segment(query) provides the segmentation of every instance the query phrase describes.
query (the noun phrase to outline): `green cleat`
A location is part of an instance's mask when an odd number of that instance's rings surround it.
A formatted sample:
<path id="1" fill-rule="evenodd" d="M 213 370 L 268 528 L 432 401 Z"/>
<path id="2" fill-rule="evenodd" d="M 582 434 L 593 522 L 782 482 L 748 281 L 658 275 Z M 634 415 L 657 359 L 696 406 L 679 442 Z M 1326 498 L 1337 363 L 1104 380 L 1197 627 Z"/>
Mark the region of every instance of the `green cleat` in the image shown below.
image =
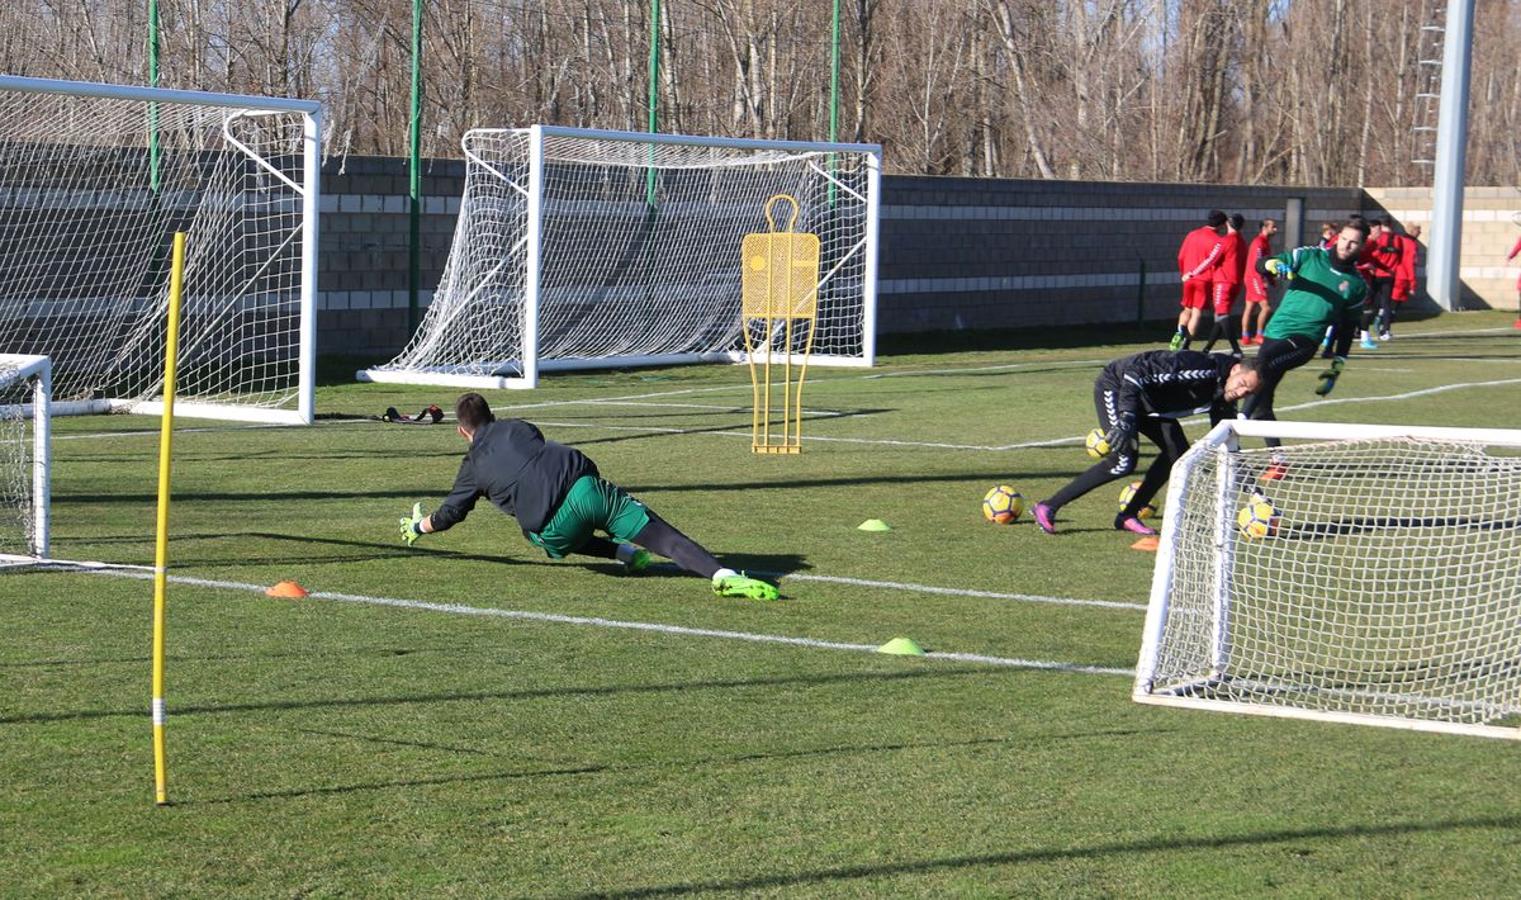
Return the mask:
<path id="1" fill-rule="evenodd" d="M 719 596 L 732 597 L 742 597 L 759 600 L 779 600 L 779 593 L 776 587 L 769 583 L 749 577 L 743 573 L 722 578 L 713 582 L 714 593 Z"/>
<path id="2" fill-rule="evenodd" d="M 648 550 L 641 548 L 636 548 L 629 560 L 623 563 L 625 574 L 639 574 L 648 568 L 652 560 L 652 555 Z"/>
<path id="3" fill-rule="evenodd" d="M 1183 332 L 1177 332 L 1172 337 L 1169 346 L 1169 350 L 1176 351 L 1182 349 L 1185 339 Z"/>

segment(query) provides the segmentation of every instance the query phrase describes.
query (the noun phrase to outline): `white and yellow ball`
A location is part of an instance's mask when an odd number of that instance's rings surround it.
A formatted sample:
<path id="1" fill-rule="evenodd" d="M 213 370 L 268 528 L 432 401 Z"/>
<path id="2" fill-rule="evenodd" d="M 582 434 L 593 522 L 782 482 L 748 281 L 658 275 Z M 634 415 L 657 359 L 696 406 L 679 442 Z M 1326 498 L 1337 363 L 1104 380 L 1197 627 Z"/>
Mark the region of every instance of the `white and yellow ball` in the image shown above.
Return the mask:
<path id="1" fill-rule="evenodd" d="M 1111 449 L 1106 439 L 1106 432 L 1099 428 L 1094 428 L 1087 435 L 1085 439 L 1085 447 L 1089 456 L 1097 460 L 1109 455 Z"/>
<path id="2" fill-rule="evenodd" d="M 1127 507 L 1142 484 L 1142 481 L 1132 481 L 1123 487 L 1119 494 L 1119 507 L 1122 511 Z M 1136 516 L 1142 520 L 1152 517 L 1157 513 L 1154 505 L 1143 506 Z"/>
<path id="3" fill-rule="evenodd" d="M 1017 520 L 1023 513 L 1025 504 L 1024 499 L 1014 488 L 1006 484 L 1000 484 L 988 490 L 982 501 L 982 511 L 985 518 L 992 522 L 1000 524 L 1009 524 Z"/>
<path id="4" fill-rule="evenodd" d="M 1238 512 L 1237 519 L 1238 526 L 1243 535 L 1251 539 L 1256 539 L 1274 536 L 1279 530 L 1281 512 L 1270 501 L 1260 496 L 1255 496 Z"/>

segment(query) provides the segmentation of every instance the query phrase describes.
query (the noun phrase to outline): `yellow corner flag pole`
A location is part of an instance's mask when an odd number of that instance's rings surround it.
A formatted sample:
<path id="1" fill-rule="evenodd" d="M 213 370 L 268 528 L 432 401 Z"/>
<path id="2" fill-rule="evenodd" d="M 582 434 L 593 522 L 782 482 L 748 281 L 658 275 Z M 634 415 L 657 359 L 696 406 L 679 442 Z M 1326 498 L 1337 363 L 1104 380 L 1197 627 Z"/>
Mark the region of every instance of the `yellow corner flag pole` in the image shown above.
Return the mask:
<path id="1" fill-rule="evenodd" d="M 166 708 L 164 696 L 165 610 L 167 579 L 167 550 L 173 416 L 180 307 L 184 273 L 185 233 L 174 234 L 168 310 L 168 324 L 165 356 L 157 508 L 154 577 L 154 609 L 152 663 L 152 714 L 156 805 L 168 805 L 165 741 Z"/>

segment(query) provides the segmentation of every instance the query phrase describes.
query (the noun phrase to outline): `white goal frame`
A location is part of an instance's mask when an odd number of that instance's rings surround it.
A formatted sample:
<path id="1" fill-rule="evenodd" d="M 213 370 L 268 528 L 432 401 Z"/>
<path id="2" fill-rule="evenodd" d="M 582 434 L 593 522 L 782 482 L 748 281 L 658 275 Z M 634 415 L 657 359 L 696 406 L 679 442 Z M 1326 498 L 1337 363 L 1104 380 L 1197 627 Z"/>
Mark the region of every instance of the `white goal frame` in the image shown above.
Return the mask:
<path id="1" fill-rule="evenodd" d="M 9 380 L 36 379 L 30 403 L 0 407 L 0 416 L 32 419 L 31 517 L 33 526 L 32 553 L 26 556 L 0 554 L 0 563 L 45 559 L 49 556 L 51 447 L 51 362 L 46 356 L 8 354 L 0 354 L 0 372 Z"/>
<path id="2" fill-rule="evenodd" d="M 301 180 L 299 185 L 234 137 L 224 119 L 227 144 L 243 152 L 265 177 L 277 179 L 299 197 L 299 322 L 295 328 L 295 383 L 279 385 L 278 391 L 288 399 L 278 405 L 250 403 L 247 397 L 223 391 L 208 397 L 187 391 L 175 399 L 175 413 L 180 416 L 266 423 L 311 424 L 315 414 L 315 354 L 322 146 L 322 107 L 318 101 L 165 89 L 0 75 L 0 91 L 141 102 L 157 111 L 159 103 L 235 109 L 243 118 L 292 113 L 300 116 Z M 162 411 L 162 403 L 153 396 L 58 398 L 51 411 L 56 415 L 126 412 L 157 415 Z M 68 370 L 63 362 L 54 359 L 55 383 L 64 384 Z M 123 304 L 142 303 L 144 298 L 123 297 Z M 191 245 L 187 250 L 192 256 L 207 249 Z M 27 348 L 47 354 L 49 347 Z M 166 247 L 172 235 L 162 236 Z M 0 351 L 19 349 L 0 345 Z"/>
<path id="3" fill-rule="evenodd" d="M 1217 425 L 1173 466 L 1166 501 L 1168 514 L 1163 523 L 1132 695 L 1135 702 L 1195 709 L 1521 740 L 1521 727 L 1296 706 L 1288 699 L 1282 706 L 1210 695 L 1212 689 L 1227 689 L 1233 679 L 1268 692 L 1321 694 L 1337 701 L 1418 703 L 1430 709 L 1474 707 L 1475 701 L 1420 696 L 1364 687 L 1321 686 L 1305 680 L 1296 683 L 1273 674 L 1254 681 L 1252 673 L 1233 670 L 1233 616 L 1242 613 L 1230 589 L 1239 541 L 1252 540 L 1241 535 L 1236 520 L 1244 485 L 1259 483 L 1252 473 L 1238 471 L 1240 439 L 1272 437 L 1295 441 L 1333 442 L 1408 438 L 1496 448 L 1521 448 L 1521 430 L 1272 421 L 1228 420 Z M 1208 617 L 1192 627 L 1195 635 L 1208 631 L 1208 637 L 1180 641 L 1194 646 L 1185 655 L 1193 664 L 1186 673 L 1159 669 L 1168 632 L 1179 567 L 1212 568 L 1207 599 L 1192 604 L 1183 615 Z M 1194 497 L 1214 496 L 1213 509 L 1195 515 L 1206 519 L 1215 545 L 1215 558 L 1206 564 L 1181 558 L 1189 493 Z M 1502 707 L 1505 720 L 1521 717 L 1521 695 L 1511 679 Z M 1504 627 L 1521 636 L 1521 597 L 1518 593 L 1513 606 L 1504 610 Z M 1313 583 L 1313 571 L 1295 571 L 1285 576 Z M 1401 598 L 1396 582 L 1386 602 L 1397 606 Z M 1199 477 L 1214 478 L 1213 483 L 1195 484 Z M 1290 461 L 1285 478 L 1294 472 Z"/>
<path id="4" fill-rule="evenodd" d="M 495 175 L 526 199 L 526 221 L 521 235 L 508 235 L 524 246 L 522 269 L 513 279 L 523 285 L 521 356 L 482 361 L 468 366 L 407 363 L 412 348 L 427 344 L 433 323 L 425 316 L 403 353 L 389 364 L 358 371 L 359 381 L 497 389 L 530 389 L 537 386 L 540 373 L 710 362 L 744 363 L 749 360 L 741 342 L 735 349 L 702 352 L 632 353 L 593 357 L 547 355 L 540 344 L 544 242 L 546 139 L 575 138 L 652 146 L 707 148 L 823 154 L 846 153 L 865 156 L 864 219 L 860 244 L 847 255 L 861 254 L 861 330 L 858 356 L 814 351 L 809 364 L 842 367 L 869 367 L 874 365 L 882 150 L 881 145 L 746 139 L 586 129 L 535 124 L 527 129 L 472 129 L 461 142 L 468 165 Z M 527 182 L 520 185 L 471 150 L 472 137 L 524 135 L 528 141 Z M 733 318 L 736 337 L 740 334 L 740 245 L 734 241 Z M 454 247 L 461 247 L 461 231 L 469 227 L 468 209 L 462 207 Z M 503 251 L 501 265 L 516 253 Z M 429 313 L 439 304 L 442 284 Z M 833 272 L 825 272 L 820 284 L 827 283 Z M 660 329 L 660 322 L 650 322 L 651 331 Z M 757 198 L 757 212 L 766 198 Z"/>

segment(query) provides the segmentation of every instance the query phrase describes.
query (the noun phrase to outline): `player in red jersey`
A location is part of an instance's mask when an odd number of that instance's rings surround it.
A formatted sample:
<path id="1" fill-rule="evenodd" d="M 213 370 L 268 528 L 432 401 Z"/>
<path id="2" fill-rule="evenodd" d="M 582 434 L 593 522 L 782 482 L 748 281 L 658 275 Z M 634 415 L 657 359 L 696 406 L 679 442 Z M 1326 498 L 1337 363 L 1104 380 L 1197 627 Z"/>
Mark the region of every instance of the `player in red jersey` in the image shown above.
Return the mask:
<path id="1" fill-rule="evenodd" d="M 1240 232 L 1246 221 L 1239 212 L 1228 217 L 1226 234 L 1222 240 L 1222 255 L 1212 283 L 1212 293 L 1214 320 L 1209 341 L 1204 349 L 1206 353 L 1210 352 L 1217 341 L 1223 338 L 1229 341 L 1234 355 L 1239 358 L 1242 354 L 1241 346 L 1236 342 L 1234 326 L 1231 320 L 1231 311 L 1242 290 L 1243 271 L 1248 250 L 1245 239 Z"/>
<path id="2" fill-rule="evenodd" d="M 1271 238 L 1278 233 L 1278 223 L 1272 217 L 1261 220 L 1258 233 L 1249 244 L 1246 256 L 1244 280 L 1246 304 L 1242 322 L 1242 345 L 1261 345 L 1263 341 L 1262 332 L 1266 325 L 1269 313 L 1269 289 L 1277 282 L 1275 277 L 1258 273 L 1256 266 L 1258 260 L 1271 255 Z"/>
<path id="3" fill-rule="evenodd" d="M 1518 299 L 1518 316 L 1515 324 L 1515 328 L 1521 329 L 1521 277 L 1518 277 L 1517 285 Z M 1518 237 L 1517 241 L 1509 253 L 1506 258 L 1507 262 L 1511 261 L 1519 254 L 1521 254 L 1521 237 Z"/>
<path id="4" fill-rule="evenodd" d="M 1420 249 L 1418 239 L 1421 233 L 1421 225 L 1412 225 L 1408 234 L 1396 234 L 1400 245 L 1401 253 L 1390 296 L 1391 304 L 1391 326 L 1400 304 L 1405 303 L 1415 292 L 1415 275 Z"/>
<path id="5" fill-rule="evenodd" d="M 1379 338 L 1386 340 L 1390 337 L 1393 312 L 1391 296 L 1403 249 L 1389 218 L 1380 217 L 1371 220 L 1370 236 L 1361 253 L 1358 268 L 1370 287 L 1369 302 L 1364 308 L 1361 325 L 1363 349 L 1376 349 L 1378 345 L 1372 340 L 1376 323 Z"/>
<path id="6" fill-rule="evenodd" d="M 1223 248 L 1219 229 L 1226 223 L 1226 214 L 1219 210 L 1211 210 L 1206 219 L 1206 224 L 1189 232 L 1181 244 L 1177 258 L 1182 286 L 1181 310 L 1176 331 L 1170 343 L 1170 349 L 1175 350 L 1186 348 L 1197 332 L 1201 311 L 1209 300 L 1213 274 L 1219 263 Z"/>

